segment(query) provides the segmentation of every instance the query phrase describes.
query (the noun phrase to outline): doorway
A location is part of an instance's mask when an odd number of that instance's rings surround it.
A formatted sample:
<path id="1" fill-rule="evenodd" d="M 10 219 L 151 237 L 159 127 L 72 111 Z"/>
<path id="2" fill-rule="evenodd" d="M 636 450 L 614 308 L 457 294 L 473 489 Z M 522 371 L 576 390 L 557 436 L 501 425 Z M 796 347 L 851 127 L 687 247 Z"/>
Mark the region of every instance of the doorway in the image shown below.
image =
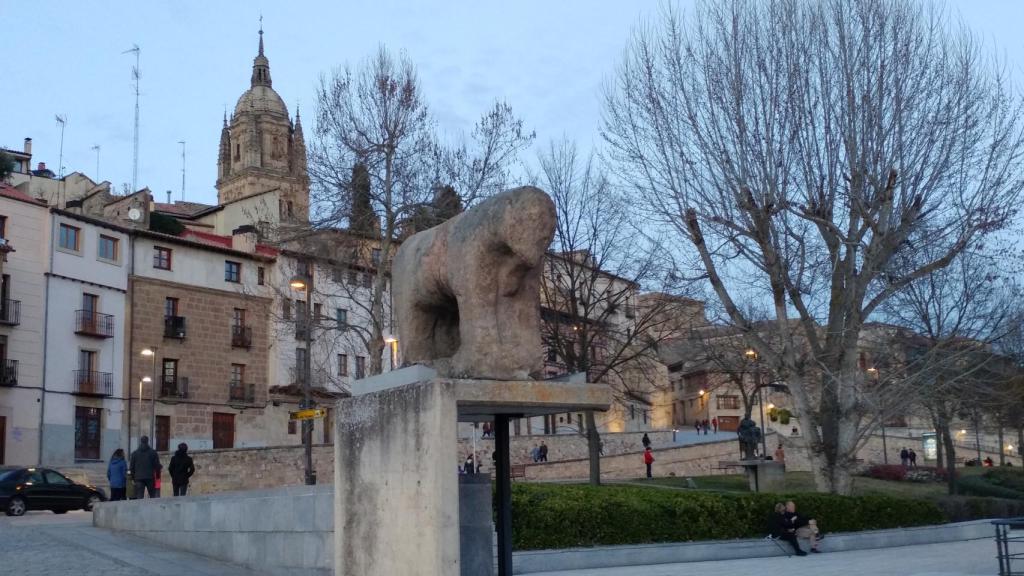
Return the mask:
<path id="1" fill-rule="evenodd" d="M 156 417 L 155 428 L 155 450 L 164 452 L 169 451 L 170 425 L 170 416 L 164 416 L 158 415 Z"/>
<path id="2" fill-rule="evenodd" d="M 101 432 L 100 425 L 101 409 L 82 406 L 76 406 L 75 419 L 75 460 L 100 460 L 100 448 Z"/>
<path id="3" fill-rule="evenodd" d="M 5 464 L 5 450 L 6 428 L 6 416 L 0 416 L 0 465 Z"/>
<path id="4" fill-rule="evenodd" d="M 219 413 L 213 412 L 213 448 L 217 449 L 234 448 L 234 414 L 226 413 Z"/>

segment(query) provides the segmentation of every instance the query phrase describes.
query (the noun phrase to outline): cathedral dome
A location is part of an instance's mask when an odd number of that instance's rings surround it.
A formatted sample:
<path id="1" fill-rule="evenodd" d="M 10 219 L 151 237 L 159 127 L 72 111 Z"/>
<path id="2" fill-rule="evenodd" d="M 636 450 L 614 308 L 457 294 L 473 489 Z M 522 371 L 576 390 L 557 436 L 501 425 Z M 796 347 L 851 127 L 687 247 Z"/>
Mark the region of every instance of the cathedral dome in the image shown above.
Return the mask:
<path id="1" fill-rule="evenodd" d="M 287 108 L 284 102 L 281 98 L 271 86 L 265 85 L 257 84 L 242 94 L 237 103 L 234 111 L 235 115 L 247 112 L 268 113 L 279 115 L 288 118 L 288 113 Z"/>

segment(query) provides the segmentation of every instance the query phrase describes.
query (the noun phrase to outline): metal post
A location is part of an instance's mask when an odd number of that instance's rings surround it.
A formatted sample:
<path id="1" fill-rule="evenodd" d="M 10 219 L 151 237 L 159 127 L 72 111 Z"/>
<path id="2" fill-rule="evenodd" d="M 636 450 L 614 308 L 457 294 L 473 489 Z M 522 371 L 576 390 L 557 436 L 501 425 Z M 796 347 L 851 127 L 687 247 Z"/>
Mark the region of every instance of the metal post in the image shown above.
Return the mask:
<path id="1" fill-rule="evenodd" d="M 758 393 L 758 398 L 760 406 L 761 429 L 762 435 L 762 450 L 761 459 L 763 460 L 767 458 L 766 441 L 765 412 L 761 382 L 761 375 L 759 363 L 756 367 L 755 374 L 756 382 Z"/>
<path id="2" fill-rule="evenodd" d="M 510 445 L 509 430 L 510 416 L 500 414 L 495 416 L 495 443 L 497 459 L 496 464 L 497 514 L 498 576 L 512 576 L 512 520 L 511 497 L 510 460 Z"/>
<path id="3" fill-rule="evenodd" d="M 305 316 L 305 338 L 306 350 L 303 369 L 304 376 L 303 385 L 303 409 L 312 408 L 311 387 L 312 319 L 312 295 L 313 291 L 311 274 L 307 274 Z M 303 441 L 305 452 L 305 473 L 304 477 L 306 485 L 316 485 L 316 474 L 313 468 L 312 459 L 312 444 L 313 420 L 302 420 Z"/>
<path id="4" fill-rule="evenodd" d="M 886 432 L 885 430 L 884 419 L 881 426 L 882 441 L 883 445 L 883 463 L 888 465 L 888 454 L 886 440 Z"/>
<path id="5" fill-rule="evenodd" d="M 157 348 L 152 346 L 153 355 L 152 366 L 152 380 L 151 385 L 152 389 L 151 400 L 151 422 L 150 439 L 151 445 L 155 450 L 156 445 L 155 432 L 155 420 L 156 416 L 155 412 L 155 408 L 157 392 L 157 372 L 156 368 Z"/>

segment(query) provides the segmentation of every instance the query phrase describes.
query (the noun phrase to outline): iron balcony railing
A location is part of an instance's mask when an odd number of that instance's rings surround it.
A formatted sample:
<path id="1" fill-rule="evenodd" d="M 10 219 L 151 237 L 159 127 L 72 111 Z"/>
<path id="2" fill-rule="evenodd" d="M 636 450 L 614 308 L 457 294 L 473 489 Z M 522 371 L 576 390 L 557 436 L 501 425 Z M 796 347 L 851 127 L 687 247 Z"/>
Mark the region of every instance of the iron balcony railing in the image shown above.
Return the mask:
<path id="1" fill-rule="evenodd" d="M 13 326 L 20 324 L 20 306 L 21 302 L 17 300 L 3 299 L 0 302 L 0 324 Z"/>
<path id="2" fill-rule="evenodd" d="M 250 348 L 252 340 L 252 327 L 241 325 L 232 325 L 231 342 L 232 347 L 241 348 Z"/>
<path id="3" fill-rule="evenodd" d="M 186 318 L 179 316 L 165 316 L 164 323 L 164 338 L 178 339 L 181 340 L 186 338 Z"/>
<path id="4" fill-rule="evenodd" d="M 7 387 L 17 386 L 18 382 L 18 360 L 6 359 L 0 361 L 0 386 Z"/>
<path id="5" fill-rule="evenodd" d="M 73 370 L 74 380 L 74 393 L 79 395 L 98 396 L 112 396 L 113 392 L 112 379 L 112 373 L 85 370 Z"/>
<path id="6" fill-rule="evenodd" d="M 238 402 L 253 403 L 255 402 L 255 385 L 236 381 L 231 381 L 229 384 L 229 400 Z"/>
<path id="7" fill-rule="evenodd" d="M 174 377 L 166 376 L 162 378 L 160 392 L 160 397 L 165 398 L 176 398 L 187 399 L 189 396 L 189 379 L 186 377 Z"/>
<path id="8" fill-rule="evenodd" d="M 78 334 L 102 338 L 109 338 L 114 336 L 114 317 L 109 314 L 105 314 L 89 310 L 76 310 L 76 317 L 75 332 Z"/>

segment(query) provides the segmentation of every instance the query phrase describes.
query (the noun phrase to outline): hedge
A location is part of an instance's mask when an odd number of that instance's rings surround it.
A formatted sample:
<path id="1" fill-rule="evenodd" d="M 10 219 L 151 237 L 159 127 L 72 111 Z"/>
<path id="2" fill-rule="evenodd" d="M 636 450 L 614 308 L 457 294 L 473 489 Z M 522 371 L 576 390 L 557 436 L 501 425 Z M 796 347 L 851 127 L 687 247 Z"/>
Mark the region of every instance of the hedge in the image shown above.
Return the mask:
<path id="1" fill-rule="evenodd" d="M 544 549 L 761 537 L 766 533 L 768 517 L 777 501 L 788 499 L 796 501 L 800 512 L 818 519 L 825 532 L 841 532 L 914 526 L 943 523 L 946 519 L 936 504 L 928 501 L 878 496 L 847 497 L 814 493 L 791 494 L 785 495 L 693 492 L 630 486 L 609 486 L 518 484 L 513 486 L 513 547 L 518 550 Z"/>
<path id="2" fill-rule="evenodd" d="M 957 522 L 980 519 L 1024 517 L 1024 500 L 983 497 L 957 496 L 945 496 L 937 499 L 936 503 L 950 522 Z"/>
<path id="3" fill-rule="evenodd" d="M 993 478 L 986 477 L 987 476 L 969 476 L 961 477 L 957 482 L 957 491 L 963 495 L 985 497 L 1017 499 L 1024 499 L 1024 492 L 993 482 Z"/>

